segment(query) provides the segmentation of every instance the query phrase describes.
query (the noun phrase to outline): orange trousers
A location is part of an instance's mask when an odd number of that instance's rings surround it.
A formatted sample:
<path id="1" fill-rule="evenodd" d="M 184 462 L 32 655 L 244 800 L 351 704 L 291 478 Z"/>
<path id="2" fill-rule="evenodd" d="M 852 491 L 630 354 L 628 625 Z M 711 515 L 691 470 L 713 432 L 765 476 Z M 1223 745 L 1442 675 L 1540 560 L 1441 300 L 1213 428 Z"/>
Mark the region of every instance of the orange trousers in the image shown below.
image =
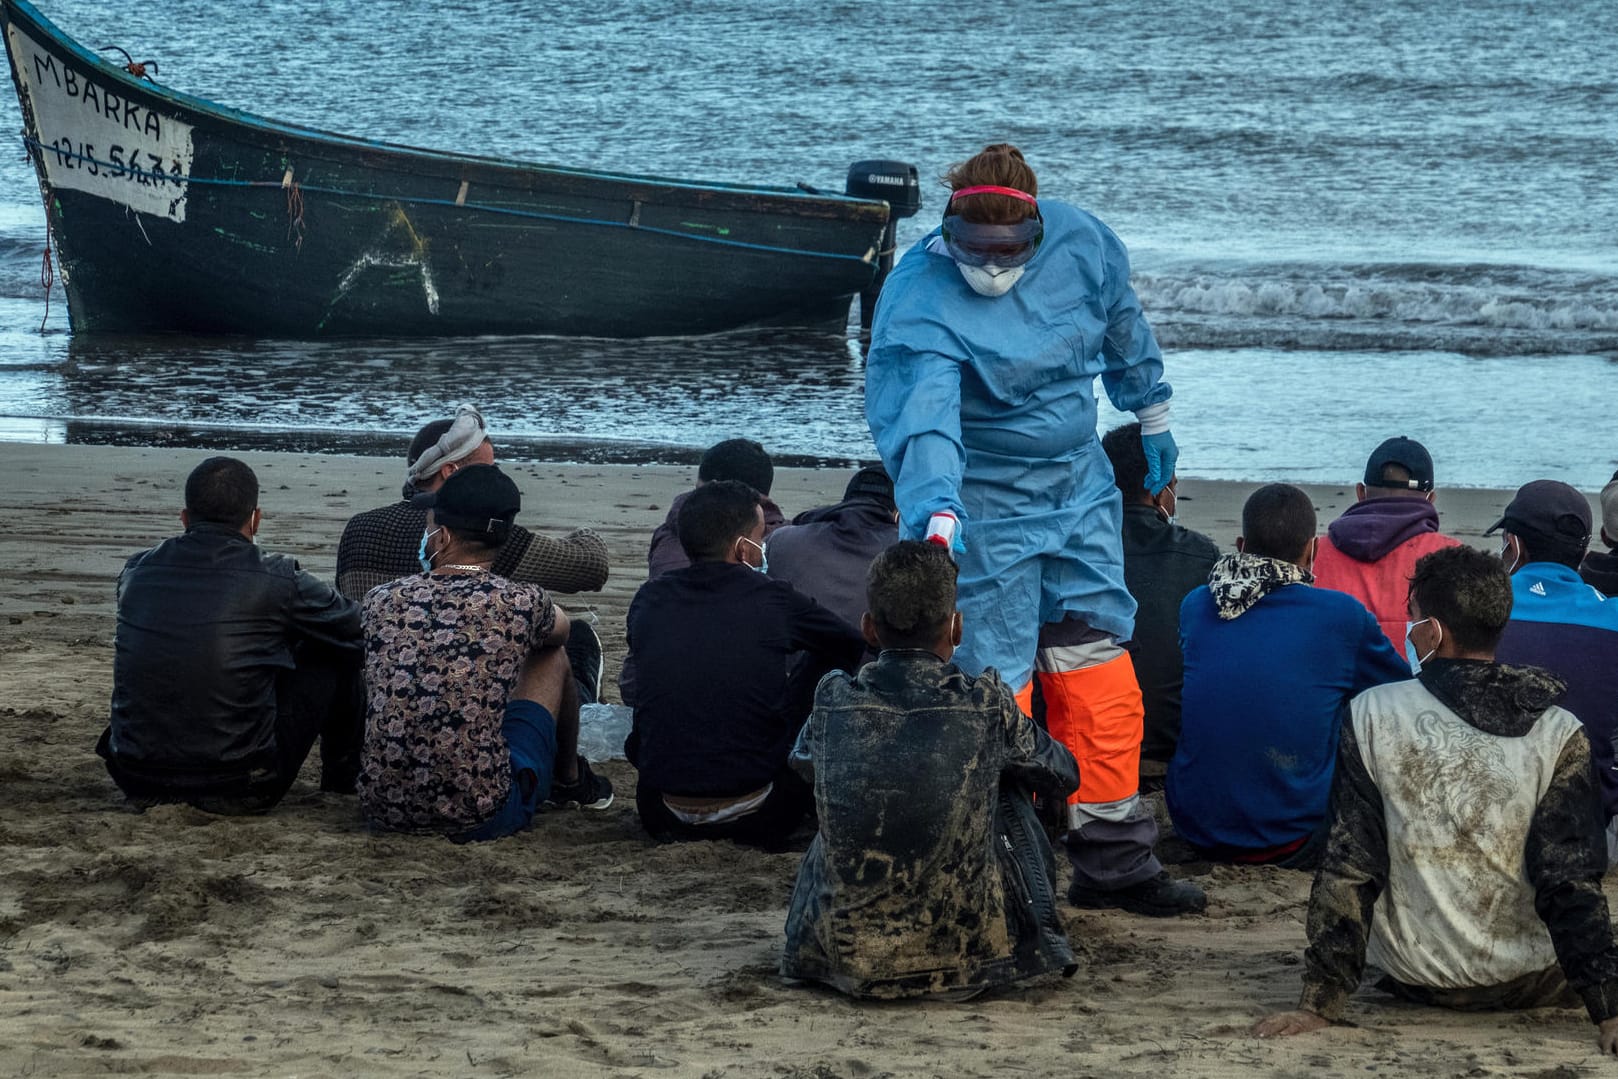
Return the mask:
<path id="1" fill-rule="evenodd" d="M 1074 670 L 1036 673 L 1045 703 L 1048 734 L 1071 750 L 1079 766 L 1080 786 L 1068 799 L 1069 804 L 1100 804 L 1122 801 L 1138 794 L 1140 750 L 1144 719 L 1143 700 L 1130 656 L 1126 652 L 1102 663 Z M 1032 715 L 1032 681 L 1015 695 L 1024 713 Z"/>

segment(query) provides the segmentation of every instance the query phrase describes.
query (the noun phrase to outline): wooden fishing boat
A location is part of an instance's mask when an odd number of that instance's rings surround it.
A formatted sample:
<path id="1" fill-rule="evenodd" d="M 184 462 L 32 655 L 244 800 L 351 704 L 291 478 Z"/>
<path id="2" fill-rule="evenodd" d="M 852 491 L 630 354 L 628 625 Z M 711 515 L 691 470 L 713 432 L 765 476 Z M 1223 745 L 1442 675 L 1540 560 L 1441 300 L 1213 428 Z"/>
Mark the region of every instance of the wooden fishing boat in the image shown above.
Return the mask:
<path id="1" fill-rule="evenodd" d="M 64 35 L 25 0 L 0 0 L 7 52 L 75 333 L 175 331 L 269 336 L 543 334 L 627 337 L 701 334 L 760 324 L 842 328 L 852 295 L 870 287 L 891 244 L 889 191 L 913 199 L 914 169 L 903 179 L 882 177 L 865 197 L 589 171 L 406 147 L 279 123 L 167 89 L 142 76 L 141 64 L 113 64 Z"/>

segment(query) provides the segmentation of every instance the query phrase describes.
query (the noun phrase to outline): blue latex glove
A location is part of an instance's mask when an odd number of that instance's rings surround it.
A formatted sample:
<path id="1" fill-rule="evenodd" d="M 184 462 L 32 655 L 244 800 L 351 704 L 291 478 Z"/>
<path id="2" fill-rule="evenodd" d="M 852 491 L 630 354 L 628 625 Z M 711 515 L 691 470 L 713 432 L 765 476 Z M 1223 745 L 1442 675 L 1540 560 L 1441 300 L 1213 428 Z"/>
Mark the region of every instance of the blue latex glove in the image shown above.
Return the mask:
<path id="1" fill-rule="evenodd" d="M 1178 451 L 1176 443 L 1171 433 L 1167 430 L 1154 434 L 1143 434 L 1142 439 L 1143 448 L 1148 468 L 1145 487 L 1155 497 L 1174 477 L 1177 463 Z"/>

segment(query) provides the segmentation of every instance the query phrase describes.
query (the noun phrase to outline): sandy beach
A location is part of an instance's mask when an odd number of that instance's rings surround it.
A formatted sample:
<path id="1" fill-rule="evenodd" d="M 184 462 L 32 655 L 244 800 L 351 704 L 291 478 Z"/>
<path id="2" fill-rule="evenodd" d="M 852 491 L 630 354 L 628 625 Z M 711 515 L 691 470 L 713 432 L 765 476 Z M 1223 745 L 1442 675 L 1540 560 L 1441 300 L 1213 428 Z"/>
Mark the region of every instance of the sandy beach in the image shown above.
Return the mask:
<path id="1" fill-rule="evenodd" d="M 112 1073 L 343 1076 L 602 1075 L 868 1077 L 887 1075 L 1416 1075 L 1569 1077 L 1607 1070 L 1582 1011 L 1466 1015 L 1394 1003 L 1368 988 L 1352 1004 L 1351 1024 L 1283 1042 L 1256 1041 L 1245 1032 L 1256 1016 L 1296 1002 L 1309 877 L 1281 870 L 1175 865 L 1208 889 L 1207 915 L 1163 922 L 1116 913 L 1065 912 L 1081 966 L 1076 976 L 959 1004 L 856 1004 L 829 992 L 782 985 L 774 966 L 797 855 L 765 855 L 719 843 L 657 848 L 640 834 L 629 796 L 604 813 L 544 814 L 529 833 L 479 846 L 368 833 L 353 798 L 318 793 L 312 766 L 277 811 L 259 819 L 219 819 L 185 807 L 129 811 L 92 751 L 110 698 L 115 576 L 126 556 L 178 530 L 182 480 L 202 451 L 0 444 L 0 836 L 0 1074 L 44 1076 Z M 595 610 L 612 684 L 623 652 L 623 615 L 644 574 L 645 541 L 693 468 L 512 465 L 526 497 L 522 523 L 544 532 L 588 525 L 601 531 L 613 556 L 612 578 L 603 592 L 561 599 L 570 610 Z M 337 536 L 348 515 L 397 498 L 401 468 L 395 460 L 244 453 L 263 484 L 261 542 L 330 579 Z M 1201 482 L 1182 479 L 1180 520 L 1229 546 L 1250 484 Z M 1441 490 L 1445 531 L 1477 544 L 1510 496 L 1501 491 Z M 780 470 L 773 495 L 788 515 L 839 497 L 846 473 Z M 1352 484 L 1311 488 L 1323 525 L 1353 500 Z M 628 793 L 633 771 L 619 761 L 601 769 Z"/>

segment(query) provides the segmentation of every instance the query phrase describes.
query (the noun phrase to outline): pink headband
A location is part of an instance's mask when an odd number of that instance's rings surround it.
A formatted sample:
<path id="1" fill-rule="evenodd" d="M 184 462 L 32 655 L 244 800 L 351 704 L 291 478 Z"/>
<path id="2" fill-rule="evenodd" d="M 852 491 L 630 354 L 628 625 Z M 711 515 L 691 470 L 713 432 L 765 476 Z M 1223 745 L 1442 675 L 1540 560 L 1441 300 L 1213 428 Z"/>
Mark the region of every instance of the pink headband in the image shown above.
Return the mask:
<path id="1" fill-rule="evenodd" d="M 981 185 L 963 188 L 953 191 L 949 202 L 953 203 L 958 198 L 976 194 L 996 194 L 1014 198 L 1033 205 L 1037 208 L 1037 199 L 1033 196 L 1020 190 L 1008 187 L 989 185 Z"/>

